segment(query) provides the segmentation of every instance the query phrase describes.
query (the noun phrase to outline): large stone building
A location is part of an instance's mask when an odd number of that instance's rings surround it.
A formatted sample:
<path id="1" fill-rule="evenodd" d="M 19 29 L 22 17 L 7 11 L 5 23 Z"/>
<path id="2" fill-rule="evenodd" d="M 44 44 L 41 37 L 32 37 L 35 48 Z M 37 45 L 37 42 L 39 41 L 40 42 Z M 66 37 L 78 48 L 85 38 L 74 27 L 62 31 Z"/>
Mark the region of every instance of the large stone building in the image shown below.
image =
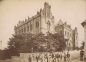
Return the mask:
<path id="1" fill-rule="evenodd" d="M 54 16 L 52 14 L 51 10 L 51 6 L 47 3 L 45 1 L 44 6 L 44 7 L 42 10 L 41 8 L 39 12 L 36 12 L 38 13 L 30 18 L 28 16 L 28 19 L 26 19 L 23 21 L 19 21 L 19 24 L 18 22 L 17 26 L 14 27 L 15 33 L 16 35 L 20 34 L 27 33 L 37 34 L 42 32 L 42 33 L 46 34 L 48 32 L 52 33 L 59 32 L 57 33 L 62 33 L 62 35 L 63 35 L 65 40 L 66 40 L 67 47 L 70 48 L 76 45 L 74 44 L 77 43 L 78 39 L 77 41 L 78 38 L 76 37 L 78 36 L 77 29 L 74 30 L 74 31 L 70 28 L 72 27 L 65 22 L 64 24 L 61 20 L 60 20 L 56 26 L 55 27 L 54 20 Z"/>
<path id="2" fill-rule="evenodd" d="M 71 27 L 71 25 L 67 24 L 67 22 L 62 23 L 64 22 L 61 20 L 60 19 L 58 23 L 55 27 L 55 32 L 59 33 L 60 34 L 64 37 L 64 41 L 66 42 L 67 49 L 71 49 L 76 47 L 77 46 L 78 48 L 78 37 L 77 28 L 74 29 L 74 31 Z"/>
<path id="3" fill-rule="evenodd" d="M 48 31 L 52 33 L 53 31 L 54 33 L 53 29 L 54 31 L 53 26 L 54 28 L 54 16 L 52 16 L 51 7 L 49 4 L 45 2 L 44 4 L 44 8 L 42 10 L 41 8 L 39 12 L 36 12 L 38 13 L 30 18 L 26 19 L 23 21 L 18 21 L 20 22 L 16 25 L 18 26 L 15 26 L 14 30 L 15 28 L 15 34 L 29 33 L 36 34 L 41 32 L 45 34 L 47 31 L 48 33 Z"/>

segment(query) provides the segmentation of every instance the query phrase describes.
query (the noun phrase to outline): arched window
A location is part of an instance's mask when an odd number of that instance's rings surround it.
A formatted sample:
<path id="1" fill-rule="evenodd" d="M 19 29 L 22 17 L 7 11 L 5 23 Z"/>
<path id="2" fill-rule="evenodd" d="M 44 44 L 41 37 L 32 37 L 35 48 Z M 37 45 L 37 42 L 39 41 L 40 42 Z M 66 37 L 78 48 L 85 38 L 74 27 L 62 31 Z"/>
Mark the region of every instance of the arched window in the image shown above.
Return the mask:
<path id="1" fill-rule="evenodd" d="M 39 22 L 37 20 L 36 25 L 37 29 L 39 26 Z"/>

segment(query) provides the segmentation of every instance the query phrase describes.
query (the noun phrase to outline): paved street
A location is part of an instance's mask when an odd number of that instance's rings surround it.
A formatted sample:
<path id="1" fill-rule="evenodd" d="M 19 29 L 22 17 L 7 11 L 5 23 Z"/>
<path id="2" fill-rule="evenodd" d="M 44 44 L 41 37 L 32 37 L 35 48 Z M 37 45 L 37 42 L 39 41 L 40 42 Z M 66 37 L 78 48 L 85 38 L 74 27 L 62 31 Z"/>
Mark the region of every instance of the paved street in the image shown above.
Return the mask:
<path id="1" fill-rule="evenodd" d="M 80 61 L 79 58 L 72 61 L 73 62 L 86 62 L 84 61 Z"/>
<path id="2" fill-rule="evenodd" d="M 69 62 L 83 62 L 85 61 L 80 61 L 80 51 L 74 50 L 76 51 L 70 51 L 70 61 Z M 13 59 L 10 59 L 1 61 L 0 62 L 11 62 L 11 61 L 9 61 Z M 64 58 L 63 56 L 63 59 L 59 61 L 58 60 L 54 62 L 64 62 Z M 24 61 L 16 61 L 15 59 L 12 61 L 16 62 L 26 62 Z M 49 61 L 48 62 L 53 62 L 52 59 L 53 58 L 50 59 L 51 58 L 48 59 Z M 46 62 L 48 61 L 45 59 L 43 62 Z M 32 62 L 37 62 L 36 60 L 34 61 L 30 61 Z M 38 62 L 42 62 L 40 59 L 39 61 L 38 59 Z M 27 58 L 26 56 L 25 60 Z M 29 62 L 29 61 L 25 61 L 28 62 Z M 67 62 L 69 61 L 65 61 L 66 62 Z M 27 53 L 26 55 L 28 55 Z M 24 59 L 23 57 L 22 59 Z M 37 53 L 36 54 L 37 56 Z M 18 60 L 18 59 L 17 58 L 17 60 Z"/>
<path id="3" fill-rule="evenodd" d="M 72 60 L 69 62 L 83 62 L 85 61 L 80 61 L 78 57 L 77 59 Z M 0 60 L 0 62 L 10 62 L 12 61 L 6 60 Z M 62 62 L 64 62 L 63 60 Z M 67 60 L 66 62 L 68 62 Z"/>
<path id="4" fill-rule="evenodd" d="M 71 52 L 71 56 L 74 58 L 70 60 L 72 61 L 70 62 L 83 62 L 85 61 L 80 61 L 80 51 L 74 51 L 76 52 Z"/>

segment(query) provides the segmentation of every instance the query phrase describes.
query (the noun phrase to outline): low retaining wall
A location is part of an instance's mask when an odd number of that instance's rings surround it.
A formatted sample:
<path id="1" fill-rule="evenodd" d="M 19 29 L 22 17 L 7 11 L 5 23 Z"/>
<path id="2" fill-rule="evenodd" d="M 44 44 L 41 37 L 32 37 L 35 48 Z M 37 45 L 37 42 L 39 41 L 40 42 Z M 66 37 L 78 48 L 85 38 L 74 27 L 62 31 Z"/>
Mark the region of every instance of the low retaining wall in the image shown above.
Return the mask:
<path id="1" fill-rule="evenodd" d="M 38 62 L 47 62 L 47 60 L 48 60 L 48 62 L 52 62 L 54 58 L 53 59 L 51 55 L 52 55 L 51 53 L 48 52 L 43 52 L 43 53 L 41 53 L 39 52 L 39 53 L 20 53 L 20 56 L 12 56 L 12 58 L 11 59 L 7 59 L 8 60 L 0 61 L 0 62 L 37 62 L 38 61 Z M 71 60 L 73 60 L 79 58 L 80 55 L 80 51 L 70 51 L 70 58 L 71 58 Z M 55 55 L 56 54 L 58 53 L 58 54 L 62 54 L 63 57 L 63 60 L 64 60 L 64 53 L 54 52 L 53 54 Z M 47 54 L 47 57 L 46 57 L 46 54 Z M 40 58 L 38 59 L 39 56 Z M 48 59 L 49 59 L 49 60 Z"/>

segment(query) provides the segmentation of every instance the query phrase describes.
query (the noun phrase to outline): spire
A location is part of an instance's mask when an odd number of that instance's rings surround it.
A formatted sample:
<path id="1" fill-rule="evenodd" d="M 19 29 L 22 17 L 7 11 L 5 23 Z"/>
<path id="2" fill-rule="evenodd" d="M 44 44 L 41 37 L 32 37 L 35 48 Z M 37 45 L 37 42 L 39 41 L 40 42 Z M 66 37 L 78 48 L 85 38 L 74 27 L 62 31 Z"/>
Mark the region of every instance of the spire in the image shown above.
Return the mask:
<path id="1" fill-rule="evenodd" d="M 61 19 L 58 21 L 58 25 L 63 25 L 63 21 Z"/>

